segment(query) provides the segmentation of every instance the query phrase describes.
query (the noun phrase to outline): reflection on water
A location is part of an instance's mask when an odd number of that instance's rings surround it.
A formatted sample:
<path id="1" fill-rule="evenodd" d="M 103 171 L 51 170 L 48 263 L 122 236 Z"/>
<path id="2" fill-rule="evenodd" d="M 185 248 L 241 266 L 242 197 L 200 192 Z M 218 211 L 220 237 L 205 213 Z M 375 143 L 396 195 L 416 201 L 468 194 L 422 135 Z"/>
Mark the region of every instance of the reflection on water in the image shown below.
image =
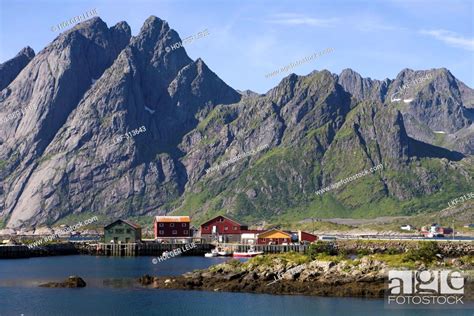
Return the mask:
<path id="1" fill-rule="evenodd" d="M 137 281 L 136 279 L 129 279 L 122 278 L 118 279 L 106 279 L 102 281 L 102 283 L 103 287 L 118 288 L 124 288 L 141 287 L 141 286 Z"/>

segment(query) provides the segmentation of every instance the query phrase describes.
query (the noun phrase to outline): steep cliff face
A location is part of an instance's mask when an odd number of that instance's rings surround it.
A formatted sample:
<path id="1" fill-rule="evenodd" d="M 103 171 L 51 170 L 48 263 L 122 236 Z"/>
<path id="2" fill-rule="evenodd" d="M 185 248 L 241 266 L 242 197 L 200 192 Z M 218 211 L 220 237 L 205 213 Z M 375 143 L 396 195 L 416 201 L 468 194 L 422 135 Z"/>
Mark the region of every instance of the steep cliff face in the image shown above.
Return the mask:
<path id="1" fill-rule="evenodd" d="M 3 201 L 3 214 L 11 214 L 14 209 L 19 209 L 25 217 L 37 212 L 25 212 L 22 207 L 32 210 L 40 208 L 44 201 L 41 197 L 42 193 L 35 190 L 35 199 L 25 200 L 25 187 L 42 158 L 46 157 L 45 149 L 59 131 L 84 94 L 92 84 L 112 63 L 121 49 L 125 38 L 130 38 L 130 27 L 125 27 L 108 29 L 104 22 L 96 17 L 83 23 L 57 37 L 52 43 L 38 54 L 23 70 L 20 74 L 2 93 L 4 94 L 0 106 L 3 115 L 19 113 L 2 125 L 0 131 L 0 156 L 6 163 L 1 175 L 5 180 L 4 188 L 6 195 Z"/>
<path id="2" fill-rule="evenodd" d="M 472 128 L 471 109 L 463 104 L 471 99 L 472 90 L 458 81 L 447 70 L 434 70 L 420 73 L 404 69 L 394 81 L 367 80 L 348 68 L 338 76 L 326 71 L 315 71 L 307 76 L 290 75 L 263 96 L 251 92 L 239 93 L 227 85 L 199 59 L 191 61 L 183 47 L 171 50 L 167 48 L 181 41 L 179 35 L 163 20 L 151 16 L 145 22 L 138 35 L 131 38 L 130 27 L 123 21 L 110 28 L 99 18 L 91 19 L 62 34 L 30 61 L 0 95 L 0 170 L 0 224 L 15 228 L 47 225 L 70 216 L 84 216 L 92 212 L 106 218 L 155 215 L 165 209 L 191 213 L 197 221 L 217 213 L 227 212 L 250 222 L 262 220 L 279 221 L 318 216 L 369 216 L 418 212 L 440 207 L 445 201 L 472 185 L 472 158 L 433 145 L 429 132 L 420 133 L 420 125 L 443 129 L 458 137 L 449 147 L 469 153 L 472 143 L 469 132 Z M 384 169 L 321 195 L 314 194 L 317 190 L 381 163 Z M 410 104 L 391 100 L 398 88 L 413 96 Z M 413 87 L 407 84 L 426 73 L 431 74 L 430 79 Z"/>
<path id="3" fill-rule="evenodd" d="M 8 161 L 3 174 L 6 178 L 4 206 L 4 214 L 9 216 L 9 226 L 15 227 L 27 224 L 42 224 L 56 220 L 70 213 L 93 212 L 112 213 L 116 216 L 147 212 L 179 195 L 187 178 L 179 166 L 177 144 L 182 136 L 198 123 L 196 116 L 203 115 L 217 104 L 235 102 L 240 99 L 240 95 L 222 81 L 200 60 L 193 63 L 182 48 L 167 53 L 165 47 L 180 41 L 179 36 L 164 21 L 152 16 L 145 23 L 139 34 L 130 40 L 130 28 L 123 22 L 110 29 L 98 18 L 90 20 L 63 34 L 33 60 L 29 70 L 32 75 L 17 79 L 9 88 L 16 92 L 4 101 L 2 108 L 8 109 L 27 88 L 36 85 L 45 87 L 22 101 L 34 110 L 3 126 L 2 157 L 15 157 L 15 161 Z M 115 138 L 142 126 L 147 130 L 122 142 L 115 142 Z M 25 125 L 24 130 L 14 130 L 14 124 Z M 148 200 L 139 195 L 154 196 Z M 38 76 L 38 68 L 45 72 Z M 37 76 L 45 83 L 38 83 Z"/>

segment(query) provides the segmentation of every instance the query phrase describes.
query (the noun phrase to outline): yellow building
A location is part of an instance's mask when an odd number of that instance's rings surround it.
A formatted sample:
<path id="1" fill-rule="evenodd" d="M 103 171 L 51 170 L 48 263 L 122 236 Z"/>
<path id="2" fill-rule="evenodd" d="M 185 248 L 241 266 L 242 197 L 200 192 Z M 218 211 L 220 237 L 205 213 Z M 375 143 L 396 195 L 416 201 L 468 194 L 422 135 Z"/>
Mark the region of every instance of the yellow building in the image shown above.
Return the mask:
<path id="1" fill-rule="evenodd" d="M 290 233 L 275 229 L 271 229 L 258 235 L 258 238 L 257 243 L 260 244 L 281 244 L 285 243 L 290 244 L 292 235 Z"/>

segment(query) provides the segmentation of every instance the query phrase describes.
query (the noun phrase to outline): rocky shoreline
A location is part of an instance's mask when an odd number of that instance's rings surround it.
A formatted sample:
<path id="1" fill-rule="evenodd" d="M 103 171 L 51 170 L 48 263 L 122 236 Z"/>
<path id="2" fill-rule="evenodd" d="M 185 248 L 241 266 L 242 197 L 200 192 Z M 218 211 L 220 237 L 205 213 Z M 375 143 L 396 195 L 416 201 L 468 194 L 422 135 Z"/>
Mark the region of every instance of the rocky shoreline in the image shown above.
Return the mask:
<path id="1" fill-rule="evenodd" d="M 280 271 L 297 267 L 297 265 L 288 268 L 281 266 L 280 270 L 261 270 L 251 264 L 246 270 L 235 269 L 232 264 L 220 264 L 208 270 L 189 272 L 177 277 L 157 277 L 145 276 L 140 279 L 141 284 L 155 288 L 168 289 L 181 289 L 217 291 L 263 293 L 270 294 L 292 294 L 326 296 L 346 296 L 379 298 L 384 296 L 385 267 L 376 261 L 367 261 L 364 269 L 356 270 L 352 273 L 342 274 L 346 265 L 316 260 L 304 266 L 303 271 L 293 274 L 287 271 Z"/>
<path id="2" fill-rule="evenodd" d="M 300 295 L 348 297 L 383 298 L 387 290 L 387 282 L 388 270 L 393 269 L 385 262 L 371 258 L 370 256 L 364 257 L 359 260 L 343 260 L 339 261 L 325 260 L 313 260 L 309 262 L 299 264 L 286 262 L 277 255 L 242 263 L 236 260 L 231 260 L 225 263 L 213 266 L 205 270 L 199 270 L 172 277 L 143 276 L 138 280 L 143 286 L 160 289 L 198 290 L 213 291 L 260 293 L 283 295 Z M 474 300 L 474 279 L 470 276 L 465 278 L 465 300 Z M 472 264 L 461 263 L 460 268 L 472 270 Z M 262 264 L 262 260 L 268 263 Z M 420 269 L 425 269 L 421 265 Z"/>

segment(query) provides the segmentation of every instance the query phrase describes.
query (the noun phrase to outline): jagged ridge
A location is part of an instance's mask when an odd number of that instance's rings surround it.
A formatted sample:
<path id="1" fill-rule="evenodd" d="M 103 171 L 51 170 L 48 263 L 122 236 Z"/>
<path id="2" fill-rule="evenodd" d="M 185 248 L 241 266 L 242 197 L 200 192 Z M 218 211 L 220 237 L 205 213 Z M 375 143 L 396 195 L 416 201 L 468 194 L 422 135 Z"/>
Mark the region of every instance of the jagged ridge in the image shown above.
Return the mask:
<path id="1" fill-rule="evenodd" d="M 183 47 L 166 53 L 165 47 L 180 41 L 179 35 L 159 18 L 149 17 L 136 37 L 131 37 L 130 29 L 124 21 L 109 29 L 99 17 L 86 21 L 62 34 L 25 66 L 21 72 L 1 93 L 0 117 L 8 115 L 19 105 L 29 108 L 23 115 L 0 126 L 1 219 L 10 227 L 44 225 L 69 217 L 93 213 L 109 217 L 125 217 L 160 213 L 169 208 L 193 214 L 198 221 L 217 213 L 227 212 L 252 222 L 260 220 L 292 221 L 310 216 L 369 216 L 383 214 L 406 214 L 440 208 L 449 199 L 472 186 L 472 158 L 425 143 L 436 143 L 416 132 L 418 125 L 447 129 L 469 141 L 472 127 L 470 104 L 472 90 L 457 80 L 445 69 L 422 72 L 403 70 L 395 80 L 380 81 L 364 78 L 348 68 L 338 76 L 326 71 L 315 71 L 307 76 L 289 75 L 265 95 L 258 95 L 250 91 L 240 94 L 227 85 L 200 60 L 192 61 Z M 431 80 L 410 90 L 414 97 L 409 108 L 390 102 L 390 93 L 425 72 L 434 75 Z M 314 191 L 381 163 L 385 170 L 318 197 Z M 207 174 L 205 169 L 266 144 L 269 149 L 240 160 L 221 170 Z M 144 125 L 147 131 L 122 142 L 114 143 L 113 138 Z M 471 154 L 472 143 L 460 141 L 447 147 Z M 435 119 L 441 112 L 444 119 Z"/>

